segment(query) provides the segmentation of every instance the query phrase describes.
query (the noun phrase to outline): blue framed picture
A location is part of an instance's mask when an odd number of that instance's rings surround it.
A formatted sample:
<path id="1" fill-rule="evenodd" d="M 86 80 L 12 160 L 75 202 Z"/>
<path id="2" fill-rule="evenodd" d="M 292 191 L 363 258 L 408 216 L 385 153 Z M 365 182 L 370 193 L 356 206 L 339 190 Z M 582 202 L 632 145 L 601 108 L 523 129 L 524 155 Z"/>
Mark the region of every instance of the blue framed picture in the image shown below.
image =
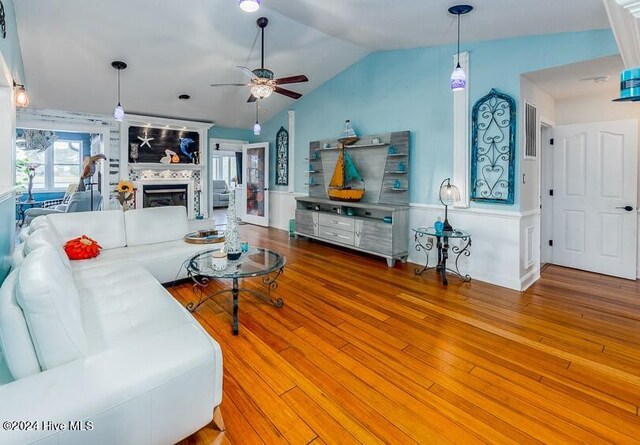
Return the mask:
<path id="1" fill-rule="evenodd" d="M 510 204 L 514 204 L 515 178 L 515 152 L 516 108 L 514 98 L 492 89 L 489 93 L 476 102 L 472 111 L 471 199 L 480 202 Z"/>

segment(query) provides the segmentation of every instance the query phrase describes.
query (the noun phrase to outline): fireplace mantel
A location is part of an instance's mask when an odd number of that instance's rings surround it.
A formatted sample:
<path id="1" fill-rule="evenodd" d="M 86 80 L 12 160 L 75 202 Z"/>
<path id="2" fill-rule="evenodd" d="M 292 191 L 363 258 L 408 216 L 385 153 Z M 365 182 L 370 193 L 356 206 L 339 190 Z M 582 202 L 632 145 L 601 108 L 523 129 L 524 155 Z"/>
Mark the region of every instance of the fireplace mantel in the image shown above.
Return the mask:
<path id="1" fill-rule="evenodd" d="M 180 163 L 174 164 L 152 163 L 129 163 L 129 169 L 138 171 L 143 170 L 201 170 L 205 168 L 205 166 L 201 164 L 194 164 Z"/>

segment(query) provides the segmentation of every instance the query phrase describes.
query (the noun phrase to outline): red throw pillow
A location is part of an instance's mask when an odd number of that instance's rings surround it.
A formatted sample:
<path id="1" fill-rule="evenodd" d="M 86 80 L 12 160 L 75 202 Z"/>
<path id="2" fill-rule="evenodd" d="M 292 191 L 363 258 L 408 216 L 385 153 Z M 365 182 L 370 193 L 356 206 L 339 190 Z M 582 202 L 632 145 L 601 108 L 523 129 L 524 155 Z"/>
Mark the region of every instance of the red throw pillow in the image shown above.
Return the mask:
<path id="1" fill-rule="evenodd" d="M 101 247 L 96 241 L 84 235 L 69 241 L 64 245 L 64 249 L 70 260 L 77 260 L 93 258 L 99 255 Z"/>

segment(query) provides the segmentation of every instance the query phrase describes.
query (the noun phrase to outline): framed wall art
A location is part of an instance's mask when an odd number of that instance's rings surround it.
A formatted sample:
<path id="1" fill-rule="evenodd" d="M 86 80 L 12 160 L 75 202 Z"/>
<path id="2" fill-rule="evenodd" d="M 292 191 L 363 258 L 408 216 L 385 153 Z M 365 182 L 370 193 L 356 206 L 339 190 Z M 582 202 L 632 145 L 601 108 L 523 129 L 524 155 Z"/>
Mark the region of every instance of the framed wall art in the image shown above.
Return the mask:
<path id="1" fill-rule="evenodd" d="M 282 126 L 277 133 L 276 138 L 276 178 L 275 185 L 288 186 L 289 166 L 289 136 L 287 131 Z"/>
<path id="2" fill-rule="evenodd" d="M 472 111 L 472 145 L 471 168 L 471 199 L 478 202 L 514 204 L 515 180 L 515 149 L 516 109 L 514 99 L 507 95 L 492 89 L 489 93 L 476 102 Z"/>

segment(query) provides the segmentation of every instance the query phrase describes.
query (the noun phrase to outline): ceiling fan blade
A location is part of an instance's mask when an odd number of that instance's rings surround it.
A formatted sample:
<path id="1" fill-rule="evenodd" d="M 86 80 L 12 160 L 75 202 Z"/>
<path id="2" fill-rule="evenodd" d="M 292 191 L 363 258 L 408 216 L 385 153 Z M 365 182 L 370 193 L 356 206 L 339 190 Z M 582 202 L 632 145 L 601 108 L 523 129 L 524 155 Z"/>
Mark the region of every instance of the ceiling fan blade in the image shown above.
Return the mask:
<path id="1" fill-rule="evenodd" d="M 233 83 L 220 83 L 218 84 L 210 84 L 211 87 L 228 86 L 247 86 L 247 84 Z"/>
<path id="2" fill-rule="evenodd" d="M 242 66 L 237 66 L 237 68 L 240 68 L 243 72 L 246 75 L 253 80 L 254 79 L 258 79 L 257 77 L 253 72 L 253 71 L 246 67 Z"/>
<path id="3" fill-rule="evenodd" d="M 298 76 L 293 76 L 282 78 L 276 79 L 275 81 L 277 85 L 296 83 L 307 82 L 310 80 L 304 75 L 296 75 Z"/>
<path id="4" fill-rule="evenodd" d="M 302 94 L 289 90 L 282 88 L 276 86 L 274 91 L 277 93 L 287 96 L 294 99 L 298 99 L 303 96 L 302 95 Z"/>
<path id="5" fill-rule="evenodd" d="M 257 99 L 252 93 L 247 101 L 247 103 L 251 103 L 256 101 Z"/>

